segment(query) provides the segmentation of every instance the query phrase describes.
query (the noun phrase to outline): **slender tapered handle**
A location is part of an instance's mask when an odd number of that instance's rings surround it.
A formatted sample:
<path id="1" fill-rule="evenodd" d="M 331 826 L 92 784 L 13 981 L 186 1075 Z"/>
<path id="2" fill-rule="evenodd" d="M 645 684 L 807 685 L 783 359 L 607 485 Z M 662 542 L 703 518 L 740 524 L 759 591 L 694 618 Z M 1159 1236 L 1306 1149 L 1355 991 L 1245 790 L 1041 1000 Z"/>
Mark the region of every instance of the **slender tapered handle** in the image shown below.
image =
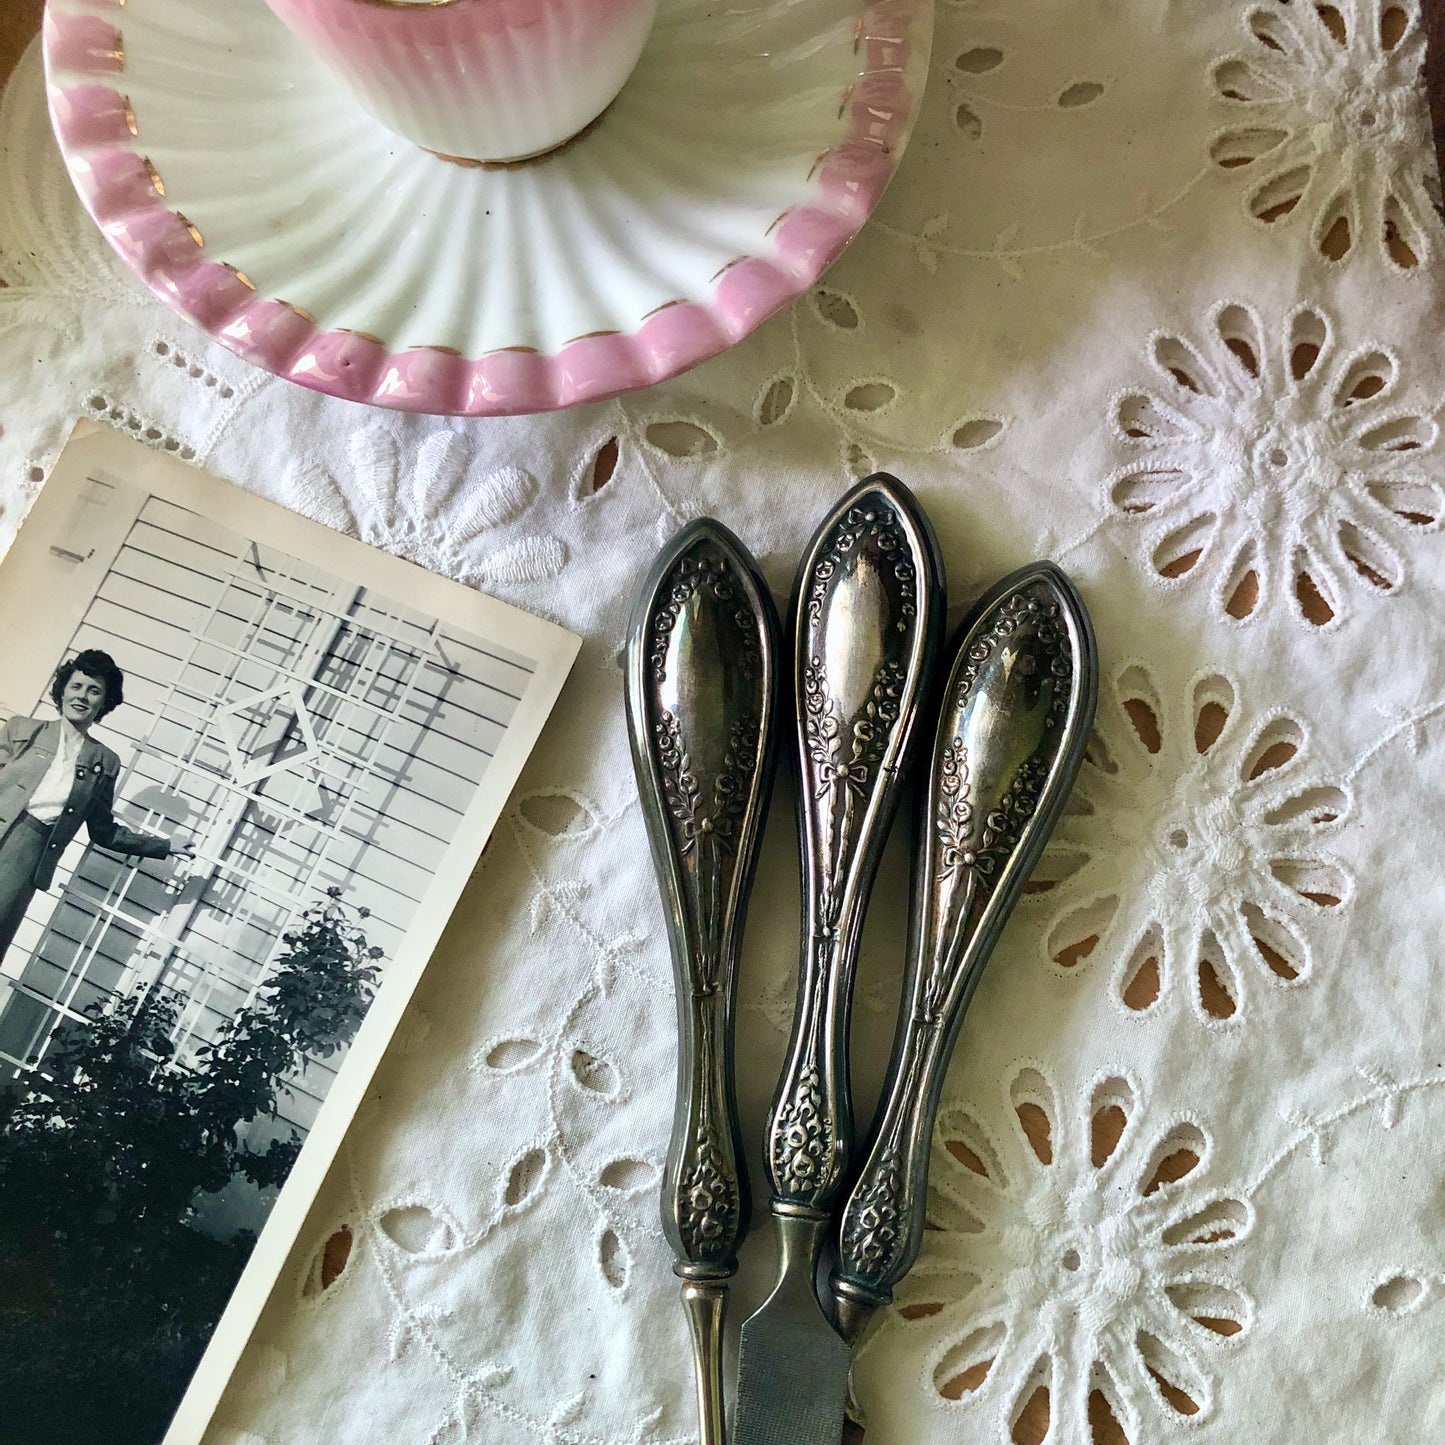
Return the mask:
<path id="1" fill-rule="evenodd" d="M 765 1153 L 774 1203 L 816 1212 L 828 1209 L 850 1164 L 852 1139 L 847 1060 L 847 1021 L 863 915 L 886 835 L 897 807 L 902 771 L 938 646 L 943 608 L 942 566 L 931 527 L 911 493 L 893 477 L 879 473 L 852 488 L 817 530 L 801 562 L 793 596 L 791 624 L 799 781 L 798 808 L 804 894 L 798 989 L 792 1033 L 768 1125 Z"/>
<path id="2" fill-rule="evenodd" d="M 1064 804 L 1092 726 L 1097 690 L 1097 658 L 1087 610 L 1067 577 L 1052 564 L 1039 563 L 1009 575 L 978 604 L 951 645 L 951 668 L 940 709 L 915 871 L 910 956 L 894 1050 L 862 1168 L 841 1217 L 834 1286 L 840 1329 L 851 1338 L 874 1308 L 885 1303 L 918 1254 L 925 1221 L 928 1156 L 939 1097 L 959 1025 L 988 958 Z"/>
<path id="3" fill-rule="evenodd" d="M 722 525 L 706 518 L 688 525 L 664 548 L 643 585 L 628 638 L 627 709 L 635 772 L 665 910 L 674 967 L 678 1036 L 677 1096 L 661 1201 L 663 1227 L 684 1280 L 703 1281 L 729 1278 L 751 1213 L 736 1106 L 732 1049 L 737 962 L 747 900 L 775 768 L 775 724 L 779 627 L 770 595 L 745 547 Z"/>

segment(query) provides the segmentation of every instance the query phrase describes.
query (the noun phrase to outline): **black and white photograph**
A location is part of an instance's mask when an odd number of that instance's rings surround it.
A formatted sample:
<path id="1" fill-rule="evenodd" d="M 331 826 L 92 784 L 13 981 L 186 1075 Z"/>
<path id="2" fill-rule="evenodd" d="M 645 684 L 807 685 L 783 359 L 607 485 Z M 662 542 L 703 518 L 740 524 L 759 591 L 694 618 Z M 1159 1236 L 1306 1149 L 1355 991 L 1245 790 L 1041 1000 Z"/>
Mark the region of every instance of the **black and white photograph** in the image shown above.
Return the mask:
<path id="1" fill-rule="evenodd" d="M 355 1044 L 379 998 L 394 1023 L 570 663 L 574 641 L 559 629 L 409 567 L 123 440 L 94 434 L 70 446 L 0 571 L 0 1079 L 0 1438 L 149 1445 L 164 1433 L 312 1135 L 315 1179 L 390 1028 L 374 1019 L 364 1059 Z M 265 1270 L 238 1308 L 253 1315 L 264 1295 Z M 303 1188 L 286 1212 L 299 1221 Z M 283 1226 L 267 1254 L 284 1252 Z"/>

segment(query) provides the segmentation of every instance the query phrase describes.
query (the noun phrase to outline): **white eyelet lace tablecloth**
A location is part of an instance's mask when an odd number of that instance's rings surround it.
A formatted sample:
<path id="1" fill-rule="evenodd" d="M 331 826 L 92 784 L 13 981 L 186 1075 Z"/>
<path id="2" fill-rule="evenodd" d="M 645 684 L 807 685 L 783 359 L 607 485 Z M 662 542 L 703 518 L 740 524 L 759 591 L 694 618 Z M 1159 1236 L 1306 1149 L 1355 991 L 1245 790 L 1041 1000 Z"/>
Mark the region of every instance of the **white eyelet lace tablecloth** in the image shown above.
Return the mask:
<path id="1" fill-rule="evenodd" d="M 0 427 L 4 530 L 13 532 L 76 414 L 95 416 L 346 531 L 558 619 L 587 638 L 570 687 L 352 1131 L 218 1414 L 212 1445 L 675 1444 L 696 1436 L 686 1331 L 655 1210 L 674 1071 L 670 963 L 626 753 L 617 656 L 636 579 L 661 539 L 698 512 L 719 516 L 753 548 L 780 594 L 813 525 L 853 476 L 887 467 L 914 487 L 938 524 L 955 614 L 998 573 L 1045 554 L 1067 566 L 1093 609 L 1105 667 L 1097 738 L 1066 821 L 972 1004 L 939 1118 L 926 1250 L 854 1368 L 872 1445 L 957 1442 L 1436 1441 L 1445 1436 L 1445 652 L 1445 468 L 1437 423 L 1445 386 L 1445 240 L 1419 70 L 1425 45 L 1415 5 L 1398 0 L 940 0 L 930 90 L 910 152 L 881 209 L 824 283 L 729 354 L 664 387 L 552 416 L 469 423 L 368 412 L 272 380 L 198 337 L 119 268 L 79 209 L 50 139 L 34 48 L 7 89 L 0 119 Z M 789 1021 L 797 912 L 795 844 L 786 789 L 776 804 L 748 932 L 739 1046 L 748 1136 L 757 1140 Z M 853 1044 L 864 1109 L 882 1071 L 896 998 L 908 857 L 898 837 L 885 860 L 866 937 Z M 731 1317 L 751 1309 L 773 1264 L 767 1229 L 750 1238 Z M 354 1239 L 344 1270 L 323 1290 L 315 1257 L 341 1225 Z"/>

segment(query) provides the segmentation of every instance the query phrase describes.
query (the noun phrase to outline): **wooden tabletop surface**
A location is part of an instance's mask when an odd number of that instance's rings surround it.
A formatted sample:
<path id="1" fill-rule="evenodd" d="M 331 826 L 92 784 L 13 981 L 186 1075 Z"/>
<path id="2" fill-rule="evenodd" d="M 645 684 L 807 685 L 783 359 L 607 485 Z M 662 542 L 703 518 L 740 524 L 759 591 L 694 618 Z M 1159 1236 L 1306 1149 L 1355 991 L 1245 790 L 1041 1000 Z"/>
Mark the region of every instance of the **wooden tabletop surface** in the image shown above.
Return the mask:
<path id="1" fill-rule="evenodd" d="M 0 86 L 9 77 L 26 45 L 39 28 L 44 0 L 0 0 Z"/>

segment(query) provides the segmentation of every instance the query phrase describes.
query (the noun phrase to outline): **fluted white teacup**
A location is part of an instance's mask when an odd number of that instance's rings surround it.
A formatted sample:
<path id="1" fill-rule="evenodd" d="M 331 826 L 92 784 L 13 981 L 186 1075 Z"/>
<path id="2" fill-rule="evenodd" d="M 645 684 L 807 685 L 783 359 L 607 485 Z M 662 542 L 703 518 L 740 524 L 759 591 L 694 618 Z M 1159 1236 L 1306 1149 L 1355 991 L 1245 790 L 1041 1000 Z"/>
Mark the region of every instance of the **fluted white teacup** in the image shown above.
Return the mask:
<path id="1" fill-rule="evenodd" d="M 454 160 L 503 161 L 530 158 L 555 148 L 587 127 L 619 93 L 640 56 L 655 15 L 657 0 L 266 0 L 273 12 L 330 68 L 378 121 L 419 145 Z"/>

